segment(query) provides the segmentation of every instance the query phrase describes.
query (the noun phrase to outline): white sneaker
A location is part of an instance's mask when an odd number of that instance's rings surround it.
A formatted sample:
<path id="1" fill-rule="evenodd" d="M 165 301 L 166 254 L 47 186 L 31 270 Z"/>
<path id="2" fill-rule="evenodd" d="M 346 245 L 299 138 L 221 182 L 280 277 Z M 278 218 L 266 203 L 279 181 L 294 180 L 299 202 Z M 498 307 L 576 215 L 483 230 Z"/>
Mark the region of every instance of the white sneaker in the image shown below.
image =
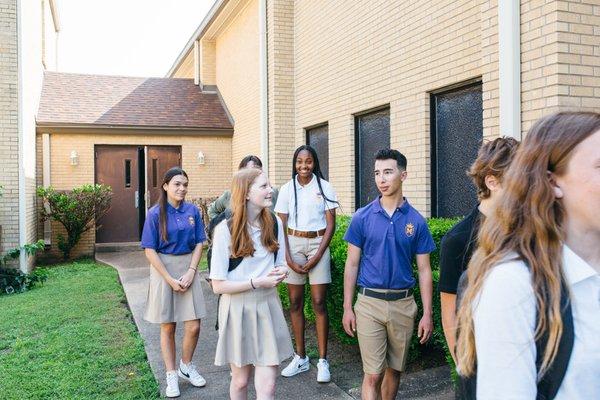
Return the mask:
<path id="1" fill-rule="evenodd" d="M 206 381 L 198 372 L 194 364 L 191 362 L 187 365 L 180 361 L 180 365 L 178 371 L 178 376 L 190 382 L 193 386 L 198 387 L 202 387 L 206 385 Z"/>
<path id="2" fill-rule="evenodd" d="M 327 360 L 325 359 L 319 359 L 317 366 L 318 370 L 317 377 L 317 382 L 322 383 L 326 383 L 331 381 L 331 375 L 329 369 L 329 364 Z"/>
<path id="3" fill-rule="evenodd" d="M 310 367 L 309 359 L 308 355 L 302 358 L 297 354 L 295 354 L 294 357 L 288 366 L 282 370 L 281 375 L 285 377 L 291 377 L 299 373 L 303 372 L 308 371 Z"/>
<path id="4" fill-rule="evenodd" d="M 166 389 L 166 397 L 171 398 L 180 396 L 180 392 L 178 382 L 178 376 L 176 372 L 174 371 L 168 371 L 166 375 L 167 388 Z"/>

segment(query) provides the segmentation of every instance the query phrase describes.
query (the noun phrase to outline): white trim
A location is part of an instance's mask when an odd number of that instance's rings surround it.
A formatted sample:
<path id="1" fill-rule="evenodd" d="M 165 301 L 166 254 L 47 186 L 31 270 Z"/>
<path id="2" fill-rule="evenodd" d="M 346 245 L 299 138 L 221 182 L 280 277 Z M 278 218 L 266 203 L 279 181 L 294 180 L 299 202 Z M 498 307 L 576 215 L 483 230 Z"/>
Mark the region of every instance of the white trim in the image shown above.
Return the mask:
<path id="1" fill-rule="evenodd" d="M 195 40 L 197 41 L 194 41 L 193 49 L 194 63 L 194 84 L 199 86 L 200 82 L 200 48 L 199 50 L 200 45 L 199 40 Z"/>
<path id="2" fill-rule="evenodd" d="M 50 133 L 42 133 L 42 164 L 43 168 L 42 177 L 42 183 L 43 187 L 47 187 L 51 185 L 51 179 L 50 158 L 51 154 L 50 143 Z M 43 234 L 44 240 L 47 245 L 51 244 L 51 220 L 45 220 L 43 228 Z M 47 211 L 49 211 L 47 204 L 43 204 Z"/>
<path id="3" fill-rule="evenodd" d="M 19 247 L 25 245 L 27 240 L 26 219 L 26 189 L 23 147 L 24 134 L 23 111 L 24 107 L 23 88 L 23 71 L 22 30 L 23 26 L 22 21 L 22 6 L 20 1 L 17 1 L 16 9 L 17 19 L 17 71 L 18 77 L 17 94 L 18 98 L 17 102 L 18 140 L 18 219 L 19 241 Z M 21 271 L 26 272 L 28 271 L 27 255 L 23 252 L 20 253 L 19 264 Z"/>
<path id="4" fill-rule="evenodd" d="M 49 0 L 50 8 L 53 19 L 54 28 L 57 33 L 61 30 L 60 25 L 58 8 L 55 0 Z"/>
<path id="5" fill-rule="evenodd" d="M 267 0 L 259 0 L 259 54 L 260 64 L 259 69 L 260 91 L 260 126 L 261 148 L 261 154 L 262 162 L 265 167 L 267 174 L 269 174 L 269 148 L 268 125 L 268 70 L 267 59 L 268 55 L 267 50 Z"/>
<path id="6" fill-rule="evenodd" d="M 228 0 L 215 0 L 213 5 L 205 17 L 191 37 L 167 73 L 165 77 L 169 78 L 172 76 L 190 51 L 191 51 L 195 41 L 200 38 L 200 37 L 209 25 L 217 13 L 221 8 Z"/>
<path id="7" fill-rule="evenodd" d="M 521 115 L 520 46 L 520 0 L 503 0 L 498 2 L 499 60 L 499 126 L 501 135 L 510 136 L 520 140 L 521 137 Z"/>

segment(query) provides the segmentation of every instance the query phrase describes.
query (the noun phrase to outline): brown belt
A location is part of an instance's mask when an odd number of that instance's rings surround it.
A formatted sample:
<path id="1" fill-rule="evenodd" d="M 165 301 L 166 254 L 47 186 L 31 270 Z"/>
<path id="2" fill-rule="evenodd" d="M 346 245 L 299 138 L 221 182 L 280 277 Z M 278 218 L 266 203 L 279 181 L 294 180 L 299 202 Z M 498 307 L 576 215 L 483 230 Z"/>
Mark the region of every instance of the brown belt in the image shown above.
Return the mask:
<path id="1" fill-rule="evenodd" d="M 314 238 L 322 236 L 325 234 L 326 229 L 322 229 L 318 231 L 301 231 L 292 229 L 288 227 L 287 229 L 288 235 L 304 238 Z"/>

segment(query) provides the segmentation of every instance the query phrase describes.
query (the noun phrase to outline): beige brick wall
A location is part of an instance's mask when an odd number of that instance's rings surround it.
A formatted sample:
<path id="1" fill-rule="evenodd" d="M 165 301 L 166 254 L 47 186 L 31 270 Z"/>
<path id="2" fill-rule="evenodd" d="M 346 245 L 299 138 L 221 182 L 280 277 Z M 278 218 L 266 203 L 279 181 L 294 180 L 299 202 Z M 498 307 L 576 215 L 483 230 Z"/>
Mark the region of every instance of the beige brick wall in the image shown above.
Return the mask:
<path id="1" fill-rule="evenodd" d="M 315 2 L 306 0 L 270 0 L 267 5 L 270 177 L 276 186 L 288 179 L 293 149 L 305 141 L 305 128 L 328 122 L 330 146 L 330 179 L 340 196 L 344 212 L 354 211 L 354 114 L 389 104 L 391 145 L 406 154 L 409 160 L 409 179 L 404 186 L 412 205 L 428 216 L 430 212 L 430 93 L 465 82 L 481 79 L 483 102 L 483 134 L 486 139 L 516 132 L 499 132 L 498 0 L 439 0 L 421 2 L 373 0 Z M 522 0 L 520 4 L 521 30 L 521 66 L 522 132 L 526 132 L 534 121 L 552 111 L 568 109 L 600 110 L 600 5 L 597 0 Z M 249 2 L 218 35 L 216 42 L 216 81 L 236 123 L 233 144 L 232 170 L 240 157 L 250 152 L 259 153 L 258 6 L 255 0 Z"/>
<path id="2" fill-rule="evenodd" d="M 199 55 L 200 59 L 199 61 L 200 69 L 200 80 L 203 85 L 216 85 L 216 42 L 213 40 L 204 39 L 200 41 Z"/>
<path id="3" fill-rule="evenodd" d="M 499 136 L 499 85 L 498 42 L 498 13 L 497 4 L 498 0 L 486 0 L 481 2 L 480 10 L 481 14 L 481 67 L 483 111 L 483 136 L 486 138 L 493 138 Z"/>
<path id="4" fill-rule="evenodd" d="M 294 88 L 294 0 L 275 0 L 268 2 L 267 6 L 268 66 L 268 94 L 269 158 L 269 173 L 271 184 L 278 187 L 290 179 L 291 171 L 291 161 L 294 150 L 294 131 L 295 127 L 294 110 L 295 103 Z"/>
<path id="5" fill-rule="evenodd" d="M 18 101 L 17 40 L 17 27 L 16 0 L 0 0 L 0 135 L 0 185 L 4 186 L 3 195 L 0 199 L 0 225 L 2 230 L 0 241 L 0 254 L 19 245 L 18 196 Z"/>
<path id="6" fill-rule="evenodd" d="M 304 127 L 325 122 L 329 123 L 330 179 L 338 193 L 345 212 L 354 211 L 354 114 L 389 103 L 390 115 L 391 145 L 404 153 L 409 161 L 409 178 L 405 184 L 405 192 L 411 203 L 421 212 L 429 214 L 430 203 L 429 192 L 430 137 L 429 124 L 429 92 L 441 88 L 481 76 L 481 2 L 469 0 L 454 1 L 444 0 L 430 1 L 426 8 L 419 2 L 359 1 L 348 2 L 339 0 L 324 2 L 299 1 L 295 3 L 294 14 L 295 140 L 288 145 L 294 146 L 304 142 Z"/>
<path id="7" fill-rule="evenodd" d="M 571 109 L 576 108 L 582 110 L 600 112 L 600 0 L 585 0 L 575 1 L 558 1 L 557 10 L 558 74 L 558 109 Z"/>
<path id="8" fill-rule="evenodd" d="M 189 78 L 194 79 L 194 54 L 193 49 L 188 53 L 184 59 L 178 67 L 173 73 L 170 77 L 175 78 Z"/>
<path id="9" fill-rule="evenodd" d="M 187 172 L 190 179 L 188 198 L 219 196 L 231 183 L 231 138 L 210 136 L 204 137 L 179 135 L 165 135 L 157 136 L 150 133 L 134 135 L 121 132 L 113 134 L 87 134 L 50 132 L 50 160 L 51 170 L 50 177 L 52 186 L 60 190 L 65 190 L 85 184 L 94 183 L 94 145 L 101 144 L 158 145 L 177 145 L 182 146 L 182 167 Z M 92 253 L 95 239 L 93 232 L 88 232 L 75 250 L 73 256 L 87 255 Z M 42 166 L 41 135 L 37 135 L 39 147 L 37 164 L 38 170 L 38 184 L 42 183 Z M 57 223 L 52 223 L 52 254 L 57 255 L 56 245 L 57 241 L 57 235 L 61 230 Z M 70 165 L 69 158 L 72 149 L 78 152 L 79 162 L 77 166 Z M 205 156 L 205 165 L 198 165 L 197 158 L 198 151 L 202 151 Z M 43 232 L 43 228 L 38 225 L 38 232 Z"/>
<path id="10" fill-rule="evenodd" d="M 232 146 L 231 170 L 235 170 L 241 158 L 249 154 L 260 155 L 261 150 L 260 135 L 260 95 L 259 72 L 259 35 L 258 0 L 249 0 L 246 4 L 225 29 L 216 39 L 216 80 L 218 88 L 234 120 L 235 125 Z"/>

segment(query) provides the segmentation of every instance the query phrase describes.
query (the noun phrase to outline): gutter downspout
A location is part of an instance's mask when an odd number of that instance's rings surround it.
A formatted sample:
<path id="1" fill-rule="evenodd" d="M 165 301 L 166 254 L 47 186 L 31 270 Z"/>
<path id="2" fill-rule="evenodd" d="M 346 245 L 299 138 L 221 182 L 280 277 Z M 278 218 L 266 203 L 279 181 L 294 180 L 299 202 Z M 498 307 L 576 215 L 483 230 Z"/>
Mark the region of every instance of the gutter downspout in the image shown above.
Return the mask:
<path id="1" fill-rule="evenodd" d="M 24 107 L 23 90 L 23 54 L 22 31 L 23 27 L 22 20 L 22 6 L 21 1 L 16 1 L 17 28 L 17 78 L 18 82 L 17 89 L 17 123 L 18 127 L 17 131 L 18 147 L 18 218 L 19 240 L 19 247 L 25 246 L 27 240 L 26 229 L 26 191 L 23 147 L 24 133 L 23 111 Z M 22 272 L 28 272 L 27 255 L 21 250 L 19 261 L 19 267 Z"/>
<path id="2" fill-rule="evenodd" d="M 261 151 L 261 159 L 267 173 L 269 175 L 269 143 L 268 120 L 268 91 L 267 38 L 267 0 L 259 0 L 259 54 L 260 62 L 259 69 L 260 91 L 260 129 Z"/>
<path id="3" fill-rule="evenodd" d="M 520 48 L 520 0 L 503 0 L 498 2 L 499 60 L 499 122 L 500 134 L 513 137 L 519 140 L 521 139 L 521 84 L 520 75 L 521 71 Z"/>

